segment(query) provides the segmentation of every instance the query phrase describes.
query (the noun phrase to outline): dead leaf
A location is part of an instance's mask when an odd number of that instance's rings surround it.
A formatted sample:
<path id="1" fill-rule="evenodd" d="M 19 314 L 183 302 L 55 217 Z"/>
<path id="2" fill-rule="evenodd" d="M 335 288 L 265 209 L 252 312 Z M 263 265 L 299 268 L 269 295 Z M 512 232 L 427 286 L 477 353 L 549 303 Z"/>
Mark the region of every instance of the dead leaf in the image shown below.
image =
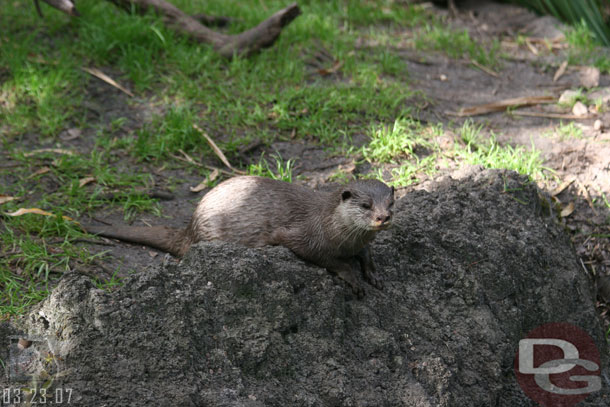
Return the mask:
<path id="1" fill-rule="evenodd" d="M 31 174 L 25 179 L 28 179 L 33 178 L 33 177 L 44 174 L 50 171 L 50 168 L 46 166 L 44 167 L 43 167 Z"/>
<path id="2" fill-rule="evenodd" d="M 561 78 L 565 72 L 568 65 L 568 61 L 567 60 L 562 63 L 561 64 L 555 73 L 553 78 L 553 82 L 555 82 Z"/>
<path id="3" fill-rule="evenodd" d="M 558 195 L 562 192 L 570 185 L 575 181 L 575 178 L 571 178 L 573 179 L 566 180 L 564 181 L 559 185 L 551 192 L 551 196 L 554 197 Z"/>
<path id="4" fill-rule="evenodd" d="M 72 151 L 64 149 L 56 148 L 42 148 L 40 149 L 36 149 L 24 154 L 25 157 L 29 157 L 40 153 L 45 153 L 47 152 L 61 154 L 69 155 L 73 155 L 74 154 Z"/>
<path id="5" fill-rule="evenodd" d="M 236 173 L 244 175 L 246 174 L 246 172 L 233 168 L 222 151 L 215 143 L 200 127 L 195 124 L 191 125 L 206 139 L 213 150 L 220 160 L 230 169 Z"/>
<path id="6" fill-rule="evenodd" d="M 90 183 L 95 181 L 96 179 L 93 177 L 86 177 L 79 180 L 79 187 L 82 187 Z"/>
<path id="7" fill-rule="evenodd" d="M 478 115 L 505 110 L 510 107 L 515 107 L 526 106 L 549 103 L 554 103 L 556 99 L 551 96 L 527 96 L 525 97 L 521 97 L 506 99 L 500 101 L 478 105 L 466 108 L 462 108 L 459 112 L 455 113 L 451 112 L 447 112 L 447 114 L 455 115 L 461 117 Z"/>
<path id="8" fill-rule="evenodd" d="M 152 251 L 148 251 L 148 255 L 152 258 L 154 258 L 158 256 L 158 253 Z"/>
<path id="9" fill-rule="evenodd" d="M 171 156 L 179 160 L 184 161 L 197 166 L 202 167 L 203 167 L 203 165 L 197 162 L 185 152 L 181 149 L 177 150 L 182 154 L 184 158 L 181 157 L 176 155 L 173 155 Z"/>
<path id="10" fill-rule="evenodd" d="M 494 77 L 498 78 L 499 76 L 499 74 L 492 70 L 493 69 L 488 68 L 476 61 L 472 59 L 471 59 L 468 61 L 487 74 Z"/>
<path id="11" fill-rule="evenodd" d="M 110 77 L 97 68 L 93 68 L 81 67 L 82 70 L 98 78 L 112 86 L 120 90 L 133 98 L 133 93 L 119 84 Z"/>
<path id="12" fill-rule="evenodd" d="M 336 72 L 340 69 L 343 64 L 343 62 L 338 60 L 337 59 L 331 68 L 325 69 L 327 68 L 322 68 L 317 71 L 320 75 L 324 76 L 332 74 Z"/>
<path id="13" fill-rule="evenodd" d="M 560 214 L 561 218 L 566 217 L 573 213 L 575 206 L 573 202 L 570 202 L 568 205 L 561 210 Z"/>
<path id="14" fill-rule="evenodd" d="M 82 132 L 82 130 L 78 128 L 71 128 L 67 130 L 66 129 L 66 134 L 60 136 L 61 139 L 65 141 L 70 141 L 77 138 L 81 136 Z"/>
<path id="15" fill-rule="evenodd" d="M 220 173 L 219 169 L 214 169 L 203 181 L 196 186 L 194 187 L 189 187 L 190 191 L 195 193 L 201 191 L 206 188 L 209 184 L 217 179 Z"/>
<path id="16" fill-rule="evenodd" d="M 0 204 L 3 204 L 12 201 L 16 199 L 15 197 L 6 195 L 0 194 Z"/>
<path id="17" fill-rule="evenodd" d="M 533 44 L 531 40 L 532 39 L 526 38 L 525 40 L 525 44 L 534 55 L 538 56 L 539 53 L 537 49 Z"/>
<path id="18" fill-rule="evenodd" d="M 580 71 L 579 79 L 582 86 L 586 88 L 590 88 L 597 87 L 599 84 L 600 72 L 598 68 L 592 67 L 586 67 Z"/>
<path id="19" fill-rule="evenodd" d="M 588 204 L 592 210 L 596 217 L 598 213 L 594 205 L 590 194 L 586 185 L 579 183 L 578 182 L 578 186 L 581 192 L 584 196 Z"/>
<path id="20" fill-rule="evenodd" d="M 11 213 L 4 213 L 8 216 L 21 216 L 25 214 L 37 214 L 47 216 L 56 216 L 55 214 L 42 210 L 38 208 L 21 208 L 16 211 Z M 71 221 L 75 221 L 71 218 L 66 216 L 61 217 L 65 220 Z"/>

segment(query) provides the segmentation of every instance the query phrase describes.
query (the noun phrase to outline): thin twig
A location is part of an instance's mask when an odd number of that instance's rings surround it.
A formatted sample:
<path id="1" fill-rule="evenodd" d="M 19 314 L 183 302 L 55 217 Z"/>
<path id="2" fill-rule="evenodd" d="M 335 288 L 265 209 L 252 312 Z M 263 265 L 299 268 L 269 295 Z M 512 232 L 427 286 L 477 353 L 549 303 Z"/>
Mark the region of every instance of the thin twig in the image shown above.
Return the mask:
<path id="1" fill-rule="evenodd" d="M 222 151 L 208 135 L 200 127 L 193 123 L 193 128 L 197 130 L 207 141 L 211 147 L 214 152 L 223 163 L 227 167 L 237 174 L 245 175 L 247 173 L 244 171 L 238 170 L 231 165 Z"/>
<path id="2" fill-rule="evenodd" d="M 481 70 L 485 73 L 493 77 L 499 78 L 499 74 L 489 68 L 486 67 L 475 60 L 471 59 L 468 61 L 471 63 Z"/>

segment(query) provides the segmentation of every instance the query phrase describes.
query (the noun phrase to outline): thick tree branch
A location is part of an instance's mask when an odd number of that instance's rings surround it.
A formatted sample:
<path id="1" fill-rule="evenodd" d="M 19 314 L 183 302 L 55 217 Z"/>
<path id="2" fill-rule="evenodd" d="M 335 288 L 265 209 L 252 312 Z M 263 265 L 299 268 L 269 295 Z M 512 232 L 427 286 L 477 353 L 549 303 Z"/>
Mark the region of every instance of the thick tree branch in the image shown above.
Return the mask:
<path id="1" fill-rule="evenodd" d="M 197 18 L 188 15 L 170 3 L 163 0 L 107 0 L 121 8 L 127 10 L 135 9 L 138 13 L 144 13 L 150 9 L 163 16 L 166 24 L 178 32 L 200 42 L 209 44 L 220 54 L 225 57 L 230 58 L 236 55 L 249 55 L 264 47 L 268 47 L 275 42 L 284 27 L 297 17 L 301 13 L 298 5 L 294 3 L 276 13 L 253 28 L 236 35 L 228 35 L 216 32 L 203 25 Z M 72 15 L 79 15 L 71 0 L 42 0 L 50 5 Z"/>

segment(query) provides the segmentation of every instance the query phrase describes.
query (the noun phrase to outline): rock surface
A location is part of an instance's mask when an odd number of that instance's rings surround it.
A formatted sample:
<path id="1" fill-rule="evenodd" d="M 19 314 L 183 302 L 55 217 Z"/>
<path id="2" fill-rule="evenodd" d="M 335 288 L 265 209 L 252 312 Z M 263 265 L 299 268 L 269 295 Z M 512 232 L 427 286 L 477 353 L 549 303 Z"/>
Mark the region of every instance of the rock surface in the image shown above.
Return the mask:
<path id="1" fill-rule="evenodd" d="M 592 288 L 562 230 L 555 225 L 554 215 L 531 183 L 509 171 L 477 171 L 458 179 L 446 178 L 397 201 L 394 228 L 379 234 L 372 247 L 378 270 L 386 278 L 383 292 L 368 286 L 364 300 L 355 299 L 348 288 L 324 270 L 303 262 L 285 248 L 250 249 L 214 241 L 196 244 L 180 264 L 169 264 L 129 276 L 121 289 L 109 292 L 98 289 L 84 276 L 69 273 L 51 295 L 21 324 L 29 336 L 47 338 L 49 350 L 56 356 L 54 387 L 72 389 L 72 406 L 158 405 L 195 406 L 503 406 L 535 405 L 519 389 L 512 366 L 518 342 L 528 331 L 546 322 L 559 321 L 575 324 L 592 335 L 602 355 L 604 389 L 608 389 L 607 350 L 592 299 Z M 588 397 L 582 405 L 608 405 L 608 394 L 603 390 Z"/>

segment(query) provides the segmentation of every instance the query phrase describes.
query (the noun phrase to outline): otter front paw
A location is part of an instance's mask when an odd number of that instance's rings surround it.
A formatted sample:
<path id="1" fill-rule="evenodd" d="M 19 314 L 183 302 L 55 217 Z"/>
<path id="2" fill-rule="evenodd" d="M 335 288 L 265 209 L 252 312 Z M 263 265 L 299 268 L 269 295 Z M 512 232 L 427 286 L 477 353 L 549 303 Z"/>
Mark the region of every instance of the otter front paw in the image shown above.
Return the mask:
<path id="1" fill-rule="evenodd" d="M 366 267 L 363 271 L 364 277 L 367 282 L 376 288 L 380 290 L 383 289 L 383 281 L 375 272 L 371 271 L 367 268 Z"/>
<path id="2" fill-rule="evenodd" d="M 362 298 L 364 295 L 364 289 L 360 283 L 358 277 L 358 275 L 353 269 L 349 263 L 341 264 L 342 267 L 337 269 L 330 270 L 335 273 L 339 278 L 343 280 L 351 287 L 353 292 L 358 298 Z"/>
<path id="3" fill-rule="evenodd" d="M 365 293 L 364 289 L 362 285 L 358 283 L 352 284 L 353 283 L 349 283 L 355 296 L 359 299 L 361 299 L 363 298 Z"/>

